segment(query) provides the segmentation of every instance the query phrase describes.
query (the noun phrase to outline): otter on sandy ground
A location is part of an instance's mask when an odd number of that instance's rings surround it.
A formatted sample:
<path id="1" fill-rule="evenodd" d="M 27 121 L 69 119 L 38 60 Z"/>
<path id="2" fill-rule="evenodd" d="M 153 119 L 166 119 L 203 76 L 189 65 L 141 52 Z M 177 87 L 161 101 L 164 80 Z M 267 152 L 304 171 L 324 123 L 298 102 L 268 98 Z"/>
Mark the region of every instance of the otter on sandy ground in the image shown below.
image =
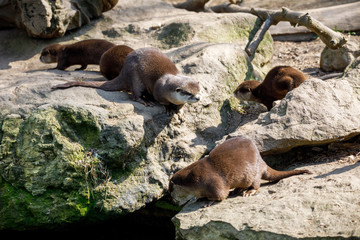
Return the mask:
<path id="1" fill-rule="evenodd" d="M 63 45 L 59 44 L 52 44 L 45 47 L 41 52 L 40 61 L 44 63 L 57 63 L 56 69 L 63 70 L 73 65 L 81 65 L 81 67 L 75 70 L 82 70 L 86 69 L 87 65 L 92 64 L 99 65 L 101 57 L 105 51 L 116 45 L 108 41 L 99 39 L 89 39 L 70 44 Z"/>
<path id="2" fill-rule="evenodd" d="M 242 101 L 251 101 L 258 102 L 264 104 L 269 111 L 273 106 L 273 102 L 284 98 L 288 92 L 297 87 L 306 80 L 306 76 L 301 72 L 289 66 L 278 66 L 271 69 L 266 76 L 263 82 L 252 80 L 245 81 L 238 86 L 234 93 L 235 97 Z"/>
<path id="3" fill-rule="evenodd" d="M 130 52 L 135 51 L 132 48 L 125 45 L 117 45 L 107 50 L 101 57 L 99 65 L 100 65 L 100 71 L 103 76 L 109 80 L 113 79 L 119 75 L 121 71 L 124 64 L 126 58 Z"/>
<path id="4" fill-rule="evenodd" d="M 227 198 L 231 189 L 242 192 L 244 196 L 250 196 L 256 193 L 261 184 L 261 179 L 271 181 L 277 181 L 295 175 L 306 173 L 310 174 L 311 172 L 307 170 L 277 171 L 268 166 L 261 157 L 259 152 L 252 140 L 244 137 L 234 137 L 224 142 L 216 147 L 205 157 L 176 172 L 170 180 L 169 185 L 169 191 L 173 200 L 177 204 L 182 205 L 192 197 L 201 198 L 206 198 L 212 201 L 221 201 Z"/>
<path id="5" fill-rule="evenodd" d="M 63 89 L 75 86 L 80 86 L 96 88 L 108 91 L 127 91 L 131 93 L 132 99 L 146 105 L 153 105 L 153 99 L 165 106 L 168 113 L 178 112 L 181 107 L 186 103 L 193 103 L 199 101 L 199 97 L 200 87 L 199 82 L 189 77 L 180 74 L 174 63 L 164 54 L 157 49 L 153 48 L 141 48 L 132 52 L 126 57 L 123 68 L 118 76 L 112 80 L 108 81 L 82 81 L 70 82 L 54 86 L 52 89 Z"/>

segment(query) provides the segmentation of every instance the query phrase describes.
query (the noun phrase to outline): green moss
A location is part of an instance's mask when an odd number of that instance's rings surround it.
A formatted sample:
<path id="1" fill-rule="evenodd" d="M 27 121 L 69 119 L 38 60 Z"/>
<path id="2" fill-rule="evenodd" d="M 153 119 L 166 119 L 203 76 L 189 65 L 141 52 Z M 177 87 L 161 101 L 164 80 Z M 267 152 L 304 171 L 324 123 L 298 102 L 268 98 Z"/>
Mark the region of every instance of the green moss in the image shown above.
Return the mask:
<path id="1" fill-rule="evenodd" d="M 0 171 L 1 175 L 0 190 L 0 229 L 10 228 L 17 229 L 49 225 L 56 223 L 64 223 L 78 220 L 94 210 L 94 203 L 93 190 L 99 182 L 106 181 L 107 173 L 95 151 L 84 151 L 89 147 L 96 145 L 100 129 L 97 120 L 93 114 L 80 108 L 63 108 L 57 109 L 49 108 L 45 110 L 38 110 L 33 112 L 24 120 L 17 116 L 10 116 L 2 117 L 1 124 L 1 152 Z"/>
<path id="2" fill-rule="evenodd" d="M 86 110 L 78 108 L 76 109 L 68 107 L 60 107 L 57 109 L 59 114 L 55 117 L 58 118 L 61 125 L 61 129 L 64 133 L 64 135 L 68 136 L 72 140 L 80 143 L 86 148 L 93 147 L 99 143 L 99 137 L 100 127 L 96 118 L 92 113 Z"/>
<path id="3" fill-rule="evenodd" d="M 189 23 L 171 23 L 163 28 L 158 38 L 163 44 L 164 49 L 165 48 L 170 48 L 180 46 L 192 39 L 195 33 L 194 29 L 191 27 Z"/>
<path id="4" fill-rule="evenodd" d="M 59 190 L 50 190 L 41 196 L 34 196 L 24 189 L 16 188 L 9 184 L 2 182 L 0 185 L 0 201 L 1 205 L 0 212 L 0 229 L 12 229 L 23 230 L 38 226 L 47 227 L 52 227 L 61 224 L 76 221 L 87 215 L 91 206 L 81 194 L 75 190 L 69 193 Z"/>
<path id="5" fill-rule="evenodd" d="M 217 26 L 211 26 L 206 28 L 201 32 L 200 32 L 196 35 L 202 40 L 207 42 L 226 43 L 232 43 L 240 41 L 243 41 L 248 38 L 250 30 L 249 27 L 246 27 L 240 24 L 241 25 L 229 23 L 222 23 L 224 24 L 220 24 Z"/>
<path id="6" fill-rule="evenodd" d="M 2 159 L 9 154 L 10 154 L 11 149 L 16 141 L 22 121 L 23 121 L 19 115 L 12 115 L 5 117 L 5 118 L 2 122 L 0 129 L 0 159 Z"/>

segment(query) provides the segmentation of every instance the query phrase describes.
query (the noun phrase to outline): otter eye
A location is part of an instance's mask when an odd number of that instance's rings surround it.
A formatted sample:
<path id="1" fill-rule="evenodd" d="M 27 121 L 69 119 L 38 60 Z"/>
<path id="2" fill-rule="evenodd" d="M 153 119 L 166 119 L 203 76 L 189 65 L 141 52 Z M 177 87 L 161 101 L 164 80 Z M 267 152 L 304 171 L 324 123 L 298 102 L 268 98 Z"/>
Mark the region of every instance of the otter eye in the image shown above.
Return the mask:
<path id="1" fill-rule="evenodd" d="M 174 91 L 179 92 L 181 92 L 181 90 L 182 89 L 178 88 Z"/>

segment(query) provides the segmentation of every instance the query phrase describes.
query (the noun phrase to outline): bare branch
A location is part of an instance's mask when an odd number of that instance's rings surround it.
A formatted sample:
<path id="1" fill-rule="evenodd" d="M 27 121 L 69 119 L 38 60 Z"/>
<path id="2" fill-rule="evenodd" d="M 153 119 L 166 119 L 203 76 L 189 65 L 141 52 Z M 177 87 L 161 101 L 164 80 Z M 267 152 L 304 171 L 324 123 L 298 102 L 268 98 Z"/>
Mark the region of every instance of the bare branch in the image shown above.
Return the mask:
<path id="1" fill-rule="evenodd" d="M 288 21 L 293 27 L 299 26 L 303 26 L 307 28 L 318 35 L 323 42 L 331 49 L 337 49 L 343 47 L 347 41 L 345 37 L 340 33 L 332 30 L 323 24 L 319 21 L 309 15 L 308 13 L 296 12 L 284 7 L 279 11 L 269 10 L 257 8 L 246 8 L 231 4 L 223 4 L 211 8 L 215 12 L 245 12 L 250 13 L 260 18 L 263 22 L 261 27 L 256 34 L 254 38 L 245 50 L 251 56 L 253 56 L 257 48 L 264 36 L 266 32 L 270 27 L 271 25 L 275 25 L 282 21 Z"/>

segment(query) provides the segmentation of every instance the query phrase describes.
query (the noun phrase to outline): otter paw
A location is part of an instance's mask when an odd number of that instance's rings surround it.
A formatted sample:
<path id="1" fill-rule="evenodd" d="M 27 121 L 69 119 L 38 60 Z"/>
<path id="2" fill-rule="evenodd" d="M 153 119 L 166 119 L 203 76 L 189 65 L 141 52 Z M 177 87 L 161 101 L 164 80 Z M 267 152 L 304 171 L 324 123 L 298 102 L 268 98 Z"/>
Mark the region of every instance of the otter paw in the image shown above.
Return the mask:
<path id="1" fill-rule="evenodd" d="M 242 196 L 245 197 L 247 197 L 252 196 L 256 194 L 257 190 L 253 189 L 249 190 L 246 190 L 242 192 Z"/>

